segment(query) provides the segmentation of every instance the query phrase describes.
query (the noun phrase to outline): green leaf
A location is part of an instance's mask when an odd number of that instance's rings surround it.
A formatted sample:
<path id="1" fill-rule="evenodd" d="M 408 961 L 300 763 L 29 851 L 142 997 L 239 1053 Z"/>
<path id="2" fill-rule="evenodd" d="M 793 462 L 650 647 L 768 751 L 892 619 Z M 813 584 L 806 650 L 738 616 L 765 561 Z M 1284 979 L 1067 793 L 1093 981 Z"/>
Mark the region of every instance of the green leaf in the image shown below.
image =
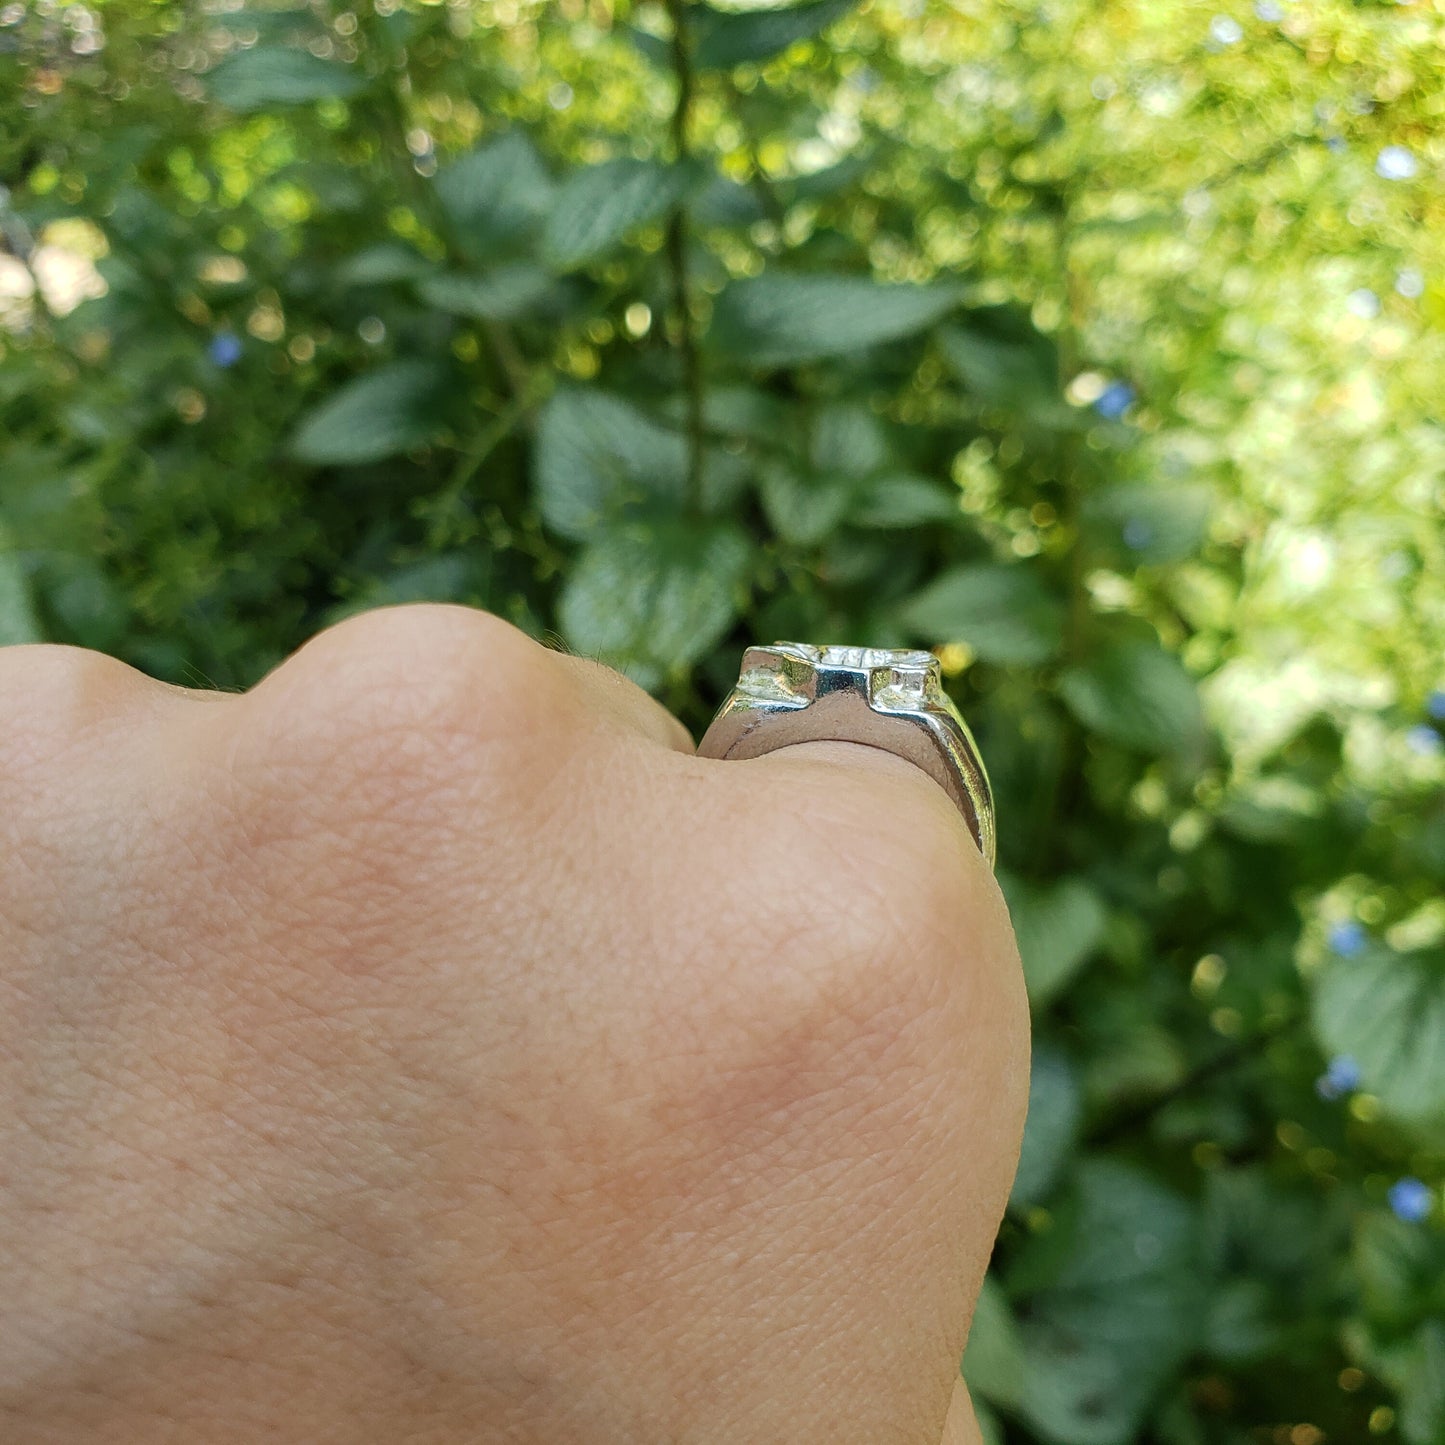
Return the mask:
<path id="1" fill-rule="evenodd" d="M 1026 885 L 1004 870 L 998 875 L 1010 909 L 1032 1008 L 1039 1012 L 1060 995 L 1103 941 L 1108 920 L 1107 910 L 1095 890 L 1080 877 L 1067 877 L 1042 887 Z"/>
<path id="2" fill-rule="evenodd" d="M 1010 1411 L 1017 1406 L 1025 1387 L 1023 1345 L 1006 1294 L 994 1276 L 990 1274 L 984 1280 L 972 1321 L 962 1362 L 962 1371 L 971 1393 Z"/>
<path id="3" fill-rule="evenodd" d="M 1373 1322 L 1397 1329 L 1417 1317 L 1431 1291 L 1445 1275 L 1445 1241 L 1383 1210 L 1363 1212 L 1355 1222 L 1351 1261 L 1364 1310 Z"/>
<path id="4" fill-rule="evenodd" d="M 586 540 L 598 525 L 611 519 L 629 503 L 653 498 L 679 502 L 684 494 L 687 472 L 687 447 L 683 435 L 659 425 L 631 403 L 591 388 L 559 388 L 539 414 L 533 460 L 533 492 L 544 520 L 557 533 L 573 540 Z"/>
<path id="5" fill-rule="evenodd" d="M 556 186 L 534 145 L 523 131 L 512 131 L 489 144 L 464 155 L 439 173 L 435 183 L 439 199 L 463 249 L 475 259 L 488 259 L 520 252 L 535 240 L 550 207 Z"/>
<path id="6" fill-rule="evenodd" d="M 973 394 L 986 403 L 1017 408 L 1026 406 L 1042 397 L 1051 397 L 1057 392 L 1057 378 L 1046 357 L 1034 345 L 1002 339 L 951 325 L 940 332 L 940 340 L 945 358 Z"/>
<path id="7" fill-rule="evenodd" d="M 1062 641 L 1062 608 L 1033 570 L 1018 564 L 981 564 L 960 566 L 945 572 L 900 607 L 899 621 L 929 643 L 965 641 L 983 660 L 1007 665 L 1032 666 L 1046 661 L 1058 651 Z"/>
<path id="8" fill-rule="evenodd" d="M 1113 486 L 1085 497 L 1080 517 L 1095 540 L 1121 555 L 1138 562 L 1159 563 L 1177 560 L 1195 553 L 1206 538 L 1215 497 L 1212 487 L 1202 484 L 1133 484 Z"/>
<path id="9" fill-rule="evenodd" d="M 888 438 L 878 417 L 861 401 L 835 401 L 818 408 L 811 430 L 811 463 L 813 470 L 822 476 L 865 477 L 878 471 L 889 462 Z"/>
<path id="10" fill-rule="evenodd" d="M 764 510 L 775 531 L 783 538 L 798 545 L 814 545 L 833 532 L 851 504 L 857 484 L 850 479 L 803 475 L 786 462 L 770 460 L 762 466 L 759 476 L 760 492 Z"/>
<path id="11" fill-rule="evenodd" d="M 1059 360 L 1056 344 L 1034 326 L 1027 312 L 1012 305 L 971 308 L 957 324 L 942 328 L 938 336 L 945 361 L 981 405 L 1009 410 L 1019 424 L 1052 432 L 1086 429 L 1092 419 L 1064 402 L 1058 383 Z"/>
<path id="12" fill-rule="evenodd" d="M 1198 1273 L 1195 1214 L 1185 1202 L 1131 1167 L 1112 1160 L 1091 1159 L 1079 1168 L 1076 1206 L 1070 1217 L 1070 1248 L 1053 1256 L 1058 1261 L 1049 1285 L 1031 1297 L 1021 1326 L 1026 1384 L 1019 1411 L 1037 1433 L 1055 1445 L 1117 1445 L 1132 1438 L 1159 1387 L 1197 1342 L 1205 1290 Z"/>
<path id="13" fill-rule="evenodd" d="M 1280 1346 L 1283 1332 L 1273 1315 L 1273 1296 L 1270 1288 L 1263 1280 L 1245 1277 L 1227 1281 L 1213 1294 L 1205 1317 L 1203 1346 L 1214 1359 L 1230 1364 L 1243 1364 L 1267 1358 Z"/>
<path id="14" fill-rule="evenodd" d="M 337 62 L 320 59 L 307 51 L 286 47 L 260 46 L 234 54 L 219 63 L 205 81 L 213 101 L 243 114 L 278 106 L 302 104 L 330 98 L 345 98 L 357 93 L 366 83 L 366 76 L 359 70 Z"/>
<path id="15" fill-rule="evenodd" d="M 1416 1333 L 1400 1395 L 1399 1425 L 1401 1435 L 1408 1445 L 1438 1445 L 1445 1440 L 1445 1320 L 1432 1319 L 1425 1322 Z"/>
<path id="16" fill-rule="evenodd" d="M 698 226 L 744 227 L 770 218 L 768 209 L 756 188 L 720 175 L 714 175 L 694 193 L 688 207 L 689 218 Z"/>
<path id="17" fill-rule="evenodd" d="M 906 473 L 894 473 L 877 478 L 865 491 L 850 518 L 859 525 L 870 528 L 908 528 L 933 522 L 958 520 L 958 493 L 928 478 Z"/>
<path id="18" fill-rule="evenodd" d="M 719 11 L 703 3 L 692 7 L 695 16 L 694 63 L 701 70 L 730 68 L 743 63 L 760 63 L 786 50 L 798 41 L 813 38 L 857 6 L 860 0 L 807 0 L 785 8 L 756 9 L 745 12 Z"/>
<path id="19" fill-rule="evenodd" d="M 619 158 L 575 171 L 567 177 L 556 194 L 542 234 L 542 257 L 554 270 L 569 270 L 609 253 L 629 231 L 661 218 L 681 199 L 693 177 L 685 167 L 629 158 Z"/>
<path id="20" fill-rule="evenodd" d="M 1050 1193 L 1061 1172 L 1070 1162 L 1078 1140 L 1082 1103 L 1078 1077 L 1069 1059 L 1057 1049 L 1044 1045 L 1035 1049 L 1032 1061 L 1027 1120 L 1018 1167 L 1010 1199 L 1010 1207 L 1027 1207 L 1041 1203 Z"/>
<path id="21" fill-rule="evenodd" d="M 1396 953 L 1377 944 L 1350 958 L 1331 958 L 1316 986 L 1313 1003 L 1313 1023 L 1326 1053 L 1350 1055 L 1359 1067 L 1363 1087 L 1377 1096 L 1386 1110 L 1406 1120 L 1425 1121 L 1445 1117 L 1445 955 L 1438 951 Z"/>
<path id="22" fill-rule="evenodd" d="M 565 582 L 559 605 L 560 626 L 572 650 L 609 663 L 650 689 L 694 663 L 720 641 L 739 613 L 753 552 L 746 535 L 730 524 L 700 526 L 680 519 L 656 526 L 615 526 L 591 540 Z"/>
<path id="23" fill-rule="evenodd" d="M 44 640 L 31 598 L 29 584 L 19 558 L 14 552 L 0 550 L 0 646 L 38 642 Z"/>
<path id="24" fill-rule="evenodd" d="M 353 464 L 377 461 L 399 453 L 428 439 L 436 429 L 435 411 L 445 389 L 445 371 L 435 364 L 417 361 L 399 361 L 352 380 L 304 417 L 290 443 L 289 453 L 298 460 L 318 464 Z"/>
<path id="25" fill-rule="evenodd" d="M 1067 706 L 1087 729 L 1128 748 L 1153 754 L 1181 751 L 1197 745 L 1204 732 L 1204 722 L 1194 681 L 1181 662 L 1157 644 L 1141 640 L 1129 640 L 1104 649 L 1086 664 L 1066 670 L 1060 678 L 1059 691 Z"/>
<path id="26" fill-rule="evenodd" d="M 880 284 L 860 275 L 769 272 L 730 284 L 717 299 L 707 341 L 719 351 L 755 366 L 776 366 L 837 355 L 908 336 L 928 328 L 957 304 L 959 288 L 945 283 L 924 286 Z"/>
<path id="27" fill-rule="evenodd" d="M 376 285 L 417 279 L 432 270 L 432 263 L 411 247 L 398 243 L 380 243 L 356 253 L 338 265 L 333 272 L 334 279 L 348 285 Z"/>
<path id="28" fill-rule="evenodd" d="M 525 260 L 501 264 L 483 275 L 450 272 L 430 275 L 419 280 L 415 289 L 422 300 L 439 311 L 486 320 L 512 320 L 526 313 L 547 295 L 555 281 L 547 271 Z"/>

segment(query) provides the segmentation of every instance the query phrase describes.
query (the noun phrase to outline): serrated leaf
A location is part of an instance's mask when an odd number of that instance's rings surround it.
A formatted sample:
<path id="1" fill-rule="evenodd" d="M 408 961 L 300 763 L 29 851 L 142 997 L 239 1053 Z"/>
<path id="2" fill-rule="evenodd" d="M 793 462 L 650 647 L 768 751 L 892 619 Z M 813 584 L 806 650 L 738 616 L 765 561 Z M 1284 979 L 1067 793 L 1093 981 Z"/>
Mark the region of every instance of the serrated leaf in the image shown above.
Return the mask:
<path id="1" fill-rule="evenodd" d="M 662 218 L 683 196 L 693 176 L 684 167 L 630 158 L 619 158 L 572 172 L 556 192 L 542 235 L 542 255 L 547 264 L 557 270 L 569 270 L 609 253 L 631 229 Z"/>
<path id="2" fill-rule="evenodd" d="M 759 63 L 785 51 L 795 43 L 816 36 L 856 7 L 860 0 L 806 0 L 802 4 L 743 12 L 719 11 L 705 4 L 694 5 L 694 64 L 701 70 L 730 68 L 743 63 Z"/>
<path id="3" fill-rule="evenodd" d="M 566 580 L 558 607 L 561 628 L 573 650 L 613 665 L 647 688 L 691 666 L 720 641 L 740 611 L 743 589 L 753 550 L 744 533 L 729 524 L 701 526 L 680 521 L 657 527 L 630 526 L 609 528 L 589 543 Z"/>
<path id="4" fill-rule="evenodd" d="M 1065 670 L 1059 681 L 1060 695 L 1078 720 L 1090 730 L 1125 747 L 1152 754 L 1180 751 L 1196 746 L 1204 731 L 1204 721 L 1194 681 L 1180 661 L 1155 643 L 1133 639 L 1105 649 L 1086 664 Z"/>
<path id="5" fill-rule="evenodd" d="M 838 355 L 906 337 L 928 328 L 957 304 L 959 288 L 945 283 L 923 286 L 877 283 L 866 277 L 840 274 L 772 272 L 734 282 L 719 295 L 707 339 L 711 347 L 755 366 L 774 366 Z"/>
<path id="6" fill-rule="evenodd" d="M 1080 516 L 1094 540 L 1135 561 L 1157 563 L 1177 560 L 1196 552 L 1207 536 L 1214 499 L 1213 489 L 1204 483 L 1192 484 L 1130 484 L 1113 486 L 1085 497 Z"/>
<path id="7" fill-rule="evenodd" d="M 365 74 L 342 63 L 321 59 L 304 50 L 279 46 L 260 46 L 228 56 L 207 76 L 205 82 L 212 100 L 232 110 L 245 114 L 273 107 L 309 103 L 324 99 L 350 97 L 366 85 Z"/>
<path id="8" fill-rule="evenodd" d="M 944 573 L 899 608 L 899 621 L 929 643 L 965 642 L 984 660 L 1007 665 L 1034 666 L 1055 655 L 1062 643 L 1063 608 L 1032 570 L 1020 564 L 982 564 L 960 566 Z"/>
<path id="9" fill-rule="evenodd" d="M 436 178 L 437 194 L 461 246 L 473 259 L 490 259 L 519 252 L 535 240 L 553 199 L 556 185 L 533 144 L 523 131 L 511 131 L 494 141 L 467 154 L 443 169 Z"/>
<path id="10" fill-rule="evenodd" d="M 1420 1121 L 1445 1118 L 1445 955 L 1437 951 L 1397 953 L 1377 945 L 1349 958 L 1331 958 L 1316 986 L 1313 1003 L 1314 1026 L 1328 1055 L 1348 1054 L 1359 1067 L 1363 1087 L 1378 1097 L 1385 1109 L 1401 1118 Z"/>
<path id="11" fill-rule="evenodd" d="M 687 474 L 687 445 L 682 433 L 660 426 L 632 403 L 593 389 L 569 387 L 556 391 L 539 413 L 533 460 L 533 492 L 545 523 L 562 536 L 584 541 L 597 526 L 614 517 L 630 501 L 661 497 L 676 502 L 683 496 Z"/>
<path id="12" fill-rule="evenodd" d="M 1068 1166 L 1077 1145 L 1082 1108 L 1082 1094 L 1076 1071 L 1066 1055 L 1046 1045 L 1035 1049 L 1032 1060 L 1028 1112 L 1018 1168 L 1010 1197 L 1010 1208 L 1028 1207 L 1042 1202 L 1049 1195 L 1062 1171 Z"/>
<path id="13" fill-rule="evenodd" d="M 760 469 L 759 488 L 764 510 L 775 531 L 786 540 L 801 545 L 814 545 L 833 531 L 851 504 L 856 485 L 851 479 L 803 474 L 783 461 L 769 461 Z"/>
<path id="14" fill-rule="evenodd" d="M 1016 1408 L 1025 1385 L 1022 1341 L 1006 1295 L 1000 1283 L 992 1274 L 985 1277 L 974 1313 L 962 1362 L 962 1371 L 971 1393 L 1006 1409 Z"/>
<path id="15" fill-rule="evenodd" d="M 376 285 L 417 279 L 432 270 L 432 263 L 418 252 L 400 243 L 381 243 L 356 253 L 338 265 L 333 273 L 334 279 L 348 285 Z"/>
<path id="16" fill-rule="evenodd" d="M 1095 890 L 1080 877 L 1066 877 L 1043 887 L 1025 885 L 1005 871 L 1000 874 L 1000 882 L 1008 901 L 1032 1007 L 1036 1012 L 1048 1006 L 1064 989 L 1102 943 L 1108 919 L 1107 910 Z"/>
<path id="17" fill-rule="evenodd" d="M 872 528 L 907 528 L 934 522 L 955 520 L 959 517 L 958 492 L 925 477 L 905 473 L 894 473 L 877 478 L 865 491 L 851 517 L 859 525 Z"/>
<path id="18" fill-rule="evenodd" d="M 1027 1386 L 1019 1403 L 1020 1414 L 1039 1435 L 1056 1445 L 1117 1445 L 1133 1437 L 1159 1387 L 1192 1348 L 1199 1334 L 1204 1290 L 1198 1271 L 1196 1223 L 1190 1206 L 1140 1172 L 1110 1159 L 1091 1159 L 1080 1166 L 1068 1248 L 1057 1254 L 1051 1284 L 1031 1297 L 1021 1326 Z"/>
<path id="19" fill-rule="evenodd" d="M 453 272 L 433 274 L 419 279 L 416 289 L 420 299 L 436 309 L 450 314 L 495 321 L 516 319 L 536 306 L 548 294 L 555 280 L 545 269 L 525 261 L 501 264 L 482 275 Z"/>
<path id="20" fill-rule="evenodd" d="M 434 364 L 416 361 L 394 362 L 349 382 L 303 418 L 289 445 L 290 454 L 299 460 L 317 464 L 355 464 L 380 460 L 397 454 L 428 439 L 436 429 L 435 411 L 444 391 L 445 371 Z"/>
<path id="21" fill-rule="evenodd" d="M 33 605 L 28 581 L 18 556 L 12 551 L 0 550 L 0 646 L 40 642 L 43 637 Z"/>

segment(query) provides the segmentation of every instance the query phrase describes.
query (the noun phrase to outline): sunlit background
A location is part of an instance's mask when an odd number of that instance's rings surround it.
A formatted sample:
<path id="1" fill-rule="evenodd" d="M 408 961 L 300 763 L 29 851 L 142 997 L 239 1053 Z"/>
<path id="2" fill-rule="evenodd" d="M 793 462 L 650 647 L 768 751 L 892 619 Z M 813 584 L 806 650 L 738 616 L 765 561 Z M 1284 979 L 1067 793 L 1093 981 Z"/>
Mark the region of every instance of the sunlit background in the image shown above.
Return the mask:
<path id="1" fill-rule="evenodd" d="M 822 0 L 777 4 L 373 0 L 302 5 L 11 2 L 0 16 L 0 643 L 47 639 L 103 648 L 174 682 L 241 689 L 322 625 L 367 606 L 417 600 L 466 601 L 626 670 L 701 732 L 751 639 L 931 646 L 981 742 L 999 798 L 1000 861 L 1036 1011 L 1036 1063 L 1026 1154 L 965 1363 L 988 1440 L 1068 1445 L 1445 1442 L 1445 183 L 1445 1 Z"/>

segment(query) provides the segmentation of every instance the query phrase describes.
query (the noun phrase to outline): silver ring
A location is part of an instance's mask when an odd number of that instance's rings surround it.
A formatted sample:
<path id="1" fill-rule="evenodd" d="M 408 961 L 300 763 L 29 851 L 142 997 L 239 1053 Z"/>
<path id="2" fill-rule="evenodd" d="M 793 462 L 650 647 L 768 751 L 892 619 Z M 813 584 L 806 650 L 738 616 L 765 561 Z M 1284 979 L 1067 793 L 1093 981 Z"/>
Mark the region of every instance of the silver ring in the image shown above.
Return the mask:
<path id="1" fill-rule="evenodd" d="M 997 851 L 992 789 L 971 731 L 943 688 L 938 660 L 929 652 L 780 642 L 745 650 L 738 682 L 722 704 L 697 748 L 700 757 L 745 759 L 805 741 L 848 741 L 881 748 L 914 763 L 939 783 L 958 806 L 981 853 L 992 869 Z"/>

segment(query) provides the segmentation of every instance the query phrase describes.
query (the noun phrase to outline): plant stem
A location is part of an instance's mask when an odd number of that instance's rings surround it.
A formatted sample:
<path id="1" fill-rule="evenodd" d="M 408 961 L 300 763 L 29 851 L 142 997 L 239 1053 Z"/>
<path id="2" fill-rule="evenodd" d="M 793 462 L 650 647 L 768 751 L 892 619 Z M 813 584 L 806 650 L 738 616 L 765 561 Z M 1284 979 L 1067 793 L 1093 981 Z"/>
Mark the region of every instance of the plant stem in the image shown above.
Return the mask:
<path id="1" fill-rule="evenodd" d="M 694 326 L 691 291 L 687 268 L 687 231 L 684 204 L 680 201 L 670 216 L 667 229 L 667 253 L 672 276 L 677 329 L 687 406 L 686 423 L 688 446 L 687 489 L 692 509 L 701 511 L 704 462 L 704 401 L 701 357 Z M 673 27 L 672 50 L 678 97 L 670 120 L 675 164 L 685 164 L 689 157 L 688 128 L 694 85 L 686 0 L 666 0 Z"/>

